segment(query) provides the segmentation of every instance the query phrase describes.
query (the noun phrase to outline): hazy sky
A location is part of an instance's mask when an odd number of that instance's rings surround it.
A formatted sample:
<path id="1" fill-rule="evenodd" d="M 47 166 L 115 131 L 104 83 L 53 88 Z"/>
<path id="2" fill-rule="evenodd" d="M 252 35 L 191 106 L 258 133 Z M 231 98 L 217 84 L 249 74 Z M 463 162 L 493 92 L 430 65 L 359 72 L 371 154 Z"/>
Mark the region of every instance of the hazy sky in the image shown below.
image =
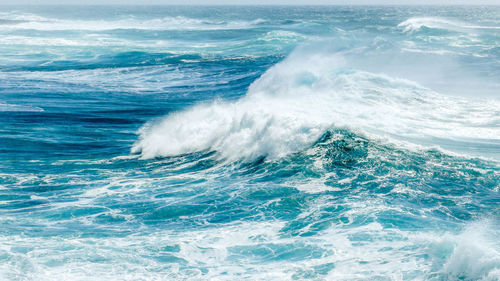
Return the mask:
<path id="1" fill-rule="evenodd" d="M 500 0 L 308 0 L 224 0 L 0 0 L 0 4 L 28 4 L 32 5 L 41 4 L 104 4 L 145 5 L 175 5 L 182 4 L 201 5 L 199 4 L 210 5 L 214 4 L 217 5 L 236 5 L 240 4 L 244 5 L 255 4 L 277 4 L 281 5 L 285 4 L 292 5 L 302 5 L 343 4 L 341 5 L 350 4 L 356 5 L 361 4 L 399 4 L 404 5 L 427 4 L 460 4 L 458 5 L 471 4 L 477 5 L 486 4 L 500 5 Z"/>

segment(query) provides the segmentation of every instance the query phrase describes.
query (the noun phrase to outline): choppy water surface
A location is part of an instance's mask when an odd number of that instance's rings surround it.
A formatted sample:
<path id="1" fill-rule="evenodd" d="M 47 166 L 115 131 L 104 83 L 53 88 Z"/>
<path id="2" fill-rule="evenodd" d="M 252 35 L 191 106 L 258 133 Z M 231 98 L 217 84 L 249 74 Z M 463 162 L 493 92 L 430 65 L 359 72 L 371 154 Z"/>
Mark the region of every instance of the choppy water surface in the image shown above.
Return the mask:
<path id="1" fill-rule="evenodd" d="M 500 78 L 500 7 L 37 7 L 2 7 L 0 16 L 0 280 L 500 280 Z"/>

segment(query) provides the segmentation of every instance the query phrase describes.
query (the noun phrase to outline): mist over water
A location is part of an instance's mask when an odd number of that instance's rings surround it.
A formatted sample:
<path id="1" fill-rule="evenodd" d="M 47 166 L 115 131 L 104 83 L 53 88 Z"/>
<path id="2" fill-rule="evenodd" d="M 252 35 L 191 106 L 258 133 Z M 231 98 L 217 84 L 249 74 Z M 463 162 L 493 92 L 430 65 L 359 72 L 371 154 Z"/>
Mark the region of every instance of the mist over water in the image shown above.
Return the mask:
<path id="1" fill-rule="evenodd" d="M 496 7 L 177 7 L 19 7 L 0 7 L 0 280 L 119 280 L 500 280 L 500 194 L 500 51 L 500 9 Z"/>

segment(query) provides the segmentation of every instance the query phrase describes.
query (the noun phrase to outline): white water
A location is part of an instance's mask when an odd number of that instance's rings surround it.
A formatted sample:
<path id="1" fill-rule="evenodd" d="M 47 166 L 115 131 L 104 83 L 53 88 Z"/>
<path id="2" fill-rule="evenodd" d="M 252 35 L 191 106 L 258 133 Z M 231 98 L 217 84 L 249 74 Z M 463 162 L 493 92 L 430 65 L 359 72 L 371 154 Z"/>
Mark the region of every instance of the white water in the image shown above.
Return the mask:
<path id="1" fill-rule="evenodd" d="M 440 29 L 461 32 L 469 32 L 475 29 L 500 29 L 500 26 L 491 26 L 473 25 L 468 23 L 450 19 L 435 17 L 413 17 L 400 23 L 397 27 L 403 28 L 403 32 L 415 32 L 420 30 L 424 27 L 435 29 Z"/>
<path id="2" fill-rule="evenodd" d="M 220 21 L 196 19 L 181 16 L 171 17 L 165 17 L 153 19 L 143 20 L 133 17 L 109 20 L 70 20 L 53 18 L 49 18 L 27 13 L 17 13 L 13 12 L 9 13 L 0 13 L 0 19 L 8 21 L 0 25 L 2 29 L 22 29 L 45 30 L 77 30 L 98 31 L 118 29 L 162 30 L 207 30 L 230 29 L 247 29 L 264 22 L 260 19 L 248 21 Z"/>

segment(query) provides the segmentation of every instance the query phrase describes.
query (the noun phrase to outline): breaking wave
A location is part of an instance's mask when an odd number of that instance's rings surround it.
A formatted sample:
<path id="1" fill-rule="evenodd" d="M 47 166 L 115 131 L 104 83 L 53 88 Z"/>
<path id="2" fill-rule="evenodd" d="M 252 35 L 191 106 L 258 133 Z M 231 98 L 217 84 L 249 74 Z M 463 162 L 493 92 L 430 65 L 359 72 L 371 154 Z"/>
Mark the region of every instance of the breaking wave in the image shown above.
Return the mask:
<path id="1" fill-rule="evenodd" d="M 500 114 L 498 102 L 471 101 L 467 99 L 443 96 L 414 82 L 348 68 L 345 59 L 338 55 L 313 54 L 309 56 L 298 50 L 288 58 L 270 69 L 251 85 L 246 96 L 235 102 L 219 101 L 208 104 L 201 104 L 183 111 L 171 114 L 162 119 L 146 124 L 140 131 L 140 137 L 132 149 L 132 153 L 140 153 L 143 158 L 171 156 L 206 150 L 217 151 L 222 158 L 233 160 L 239 159 L 252 160 L 262 157 L 277 158 L 305 149 L 315 142 L 323 133 L 332 128 L 345 127 L 374 136 L 425 145 L 437 145 L 453 150 L 460 146 L 470 150 L 471 146 L 489 144 L 496 148 L 500 143 L 498 123 Z"/>

